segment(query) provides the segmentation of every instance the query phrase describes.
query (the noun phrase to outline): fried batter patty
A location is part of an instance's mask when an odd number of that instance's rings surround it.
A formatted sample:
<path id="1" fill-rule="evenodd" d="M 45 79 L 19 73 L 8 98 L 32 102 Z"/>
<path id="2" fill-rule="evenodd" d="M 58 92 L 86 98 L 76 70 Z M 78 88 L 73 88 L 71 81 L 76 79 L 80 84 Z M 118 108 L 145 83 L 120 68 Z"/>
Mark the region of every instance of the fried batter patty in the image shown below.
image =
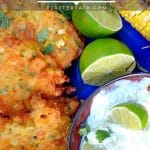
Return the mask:
<path id="1" fill-rule="evenodd" d="M 13 33 L 15 36 L 20 38 L 20 39 L 32 41 L 31 40 L 37 41 L 39 45 L 42 52 L 49 51 L 46 53 L 53 56 L 62 67 L 65 68 L 71 65 L 71 61 L 77 58 L 79 55 L 83 47 L 83 39 L 76 31 L 71 22 L 70 22 L 62 15 L 55 11 L 11 11 L 6 14 L 9 16 L 10 20 L 10 27 L 5 31 L 8 33 Z"/>
<path id="2" fill-rule="evenodd" d="M 0 150 L 67 150 L 67 139 L 72 118 L 79 105 L 77 99 L 64 97 L 65 93 L 69 93 L 75 89 L 64 85 L 64 83 L 70 81 L 64 73 L 64 69 L 71 65 L 72 60 L 76 59 L 79 55 L 83 47 L 83 40 L 69 21 L 62 15 L 55 11 L 8 11 L 5 19 L 9 18 L 10 24 L 5 28 L 0 28 Z"/>
<path id="3" fill-rule="evenodd" d="M 75 112 L 79 104 L 76 99 L 70 99 L 62 97 L 55 99 L 46 100 L 36 96 L 31 99 L 30 103 L 32 108 L 32 111 L 28 113 L 24 113 L 19 115 L 12 118 L 0 117 L 0 150 L 66 150 L 67 148 L 67 140 L 71 123 L 71 117 Z"/>
<path id="4" fill-rule="evenodd" d="M 37 93 L 42 95 L 49 96 L 57 96 L 61 95 L 64 91 L 65 89 L 66 88 L 62 86 L 63 83 L 68 81 L 68 79 L 64 73 L 56 62 L 55 59 L 50 56 L 47 60 L 45 59 L 43 54 L 40 52 L 38 47 L 36 43 L 32 41 L 21 41 L 11 36 L 9 36 L 2 41 L 0 41 L 0 86 L 0 107 L 1 113 L 9 114 L 14 112 L 17 111 L 24 110 L 24 106 L 27 101 L 32 95 Z"/>

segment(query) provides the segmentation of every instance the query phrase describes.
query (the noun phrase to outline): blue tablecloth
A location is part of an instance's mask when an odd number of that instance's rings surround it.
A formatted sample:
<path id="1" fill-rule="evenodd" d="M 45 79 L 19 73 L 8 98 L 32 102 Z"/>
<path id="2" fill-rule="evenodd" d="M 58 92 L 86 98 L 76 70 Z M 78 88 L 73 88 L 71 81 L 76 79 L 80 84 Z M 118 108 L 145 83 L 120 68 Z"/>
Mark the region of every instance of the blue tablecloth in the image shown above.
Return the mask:
<path id="1" fill-rule="evenodd" d="M 130 24 L 123 19 L 123 27 L 121 31 L 111 37 L 118 39 L 127 45 L 133 52 L 135 57 L 138 64 L 142 69 L 142 71 L 144 71 L 150 72 L 150 47 L 146 48 L 148 46 L 150 46 L 150 41 L 149 41 L 142 37 L 142 35 L 134 29 L 133 28 Z M 66 72 L 70 78 L 70 82 L 72 86 L 76 87 L 76 92 L 72 94 L 74 95 L 72 96 L 76 96 L 80 99 L 82 99 L 86 100 L 89 95 L 93 93 L 97 88 L 100 88 L 97 86 L 92 86 L 84 84 L 81 78 L 78 65 L 79 59 L 74 62 L 73 61 L 72 67 L 69 68 Z M 134 71 L 133 73 L 142 72 L 137 67 Z M 93 39 L 86 39 L 86 44 L 90 43 L 89 42 L 93 41 Z"/>

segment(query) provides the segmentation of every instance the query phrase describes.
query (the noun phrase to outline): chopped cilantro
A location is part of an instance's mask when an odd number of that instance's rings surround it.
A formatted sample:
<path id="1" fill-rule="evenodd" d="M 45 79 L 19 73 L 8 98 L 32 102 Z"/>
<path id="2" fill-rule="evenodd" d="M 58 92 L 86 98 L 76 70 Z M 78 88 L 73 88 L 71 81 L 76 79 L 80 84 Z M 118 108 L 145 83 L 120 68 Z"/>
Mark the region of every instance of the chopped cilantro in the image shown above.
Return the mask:
<path id="1" fill-rule="evenodd" d="M 44 55 L 48 54 L 52 52 L 53 52 L 54 49 L 52 45 L 50 44 L 49 44 L 44 48 L 43 53 Z"/>
<path id="2" fill-rule="evenodd" d="M 64 49 L 62 50 L 67 51 L 67 48 L 65 47 L 62 48 Z"/>
<path id="3" fill-rule="evenodd" d="M 5 95 L 7 95 L 7 91 L 4 89 L 0 89 L 0 94 Z"/>
<path id="4" fill-rule="evenodd" d="M 79 132 L 80 136 L 82 136 L 88 133 L 89 131 L 90 133 L 90 129 L 89 125 L 84 126 L 86 127 L 80 129 Z"/>
<path id="5" fill-rule="evenodd" d="M 89 131 L 90 133 L 90 129 L 89 125 L 85 125 L 87 126 L 85 127 L 88 133 Z"/>
<path id="6" fill-rule="evenodd" d="M 54 140 L 56 137 L 54 135 L 50 135 L 49 138 L 50 140 Z"/>
<path id="7" fill-rule="evenodd" d="M 61 9 L 58 11 L 66 17 L 66 18 L 70 20 L 71 19 L 72 11 L 73 10 L 67 10 Z"/>
<path id="8" fill-rule="evenodd" d="M 1 12 L 0 13 L 0 28 L 5 28 L 9 27 L 10 23 L 10 21 L 8 17 L 5 13 Z"/>
<path id="9" fill-rule="evenodd" d="M 40 31 L 39 32 L 37 36 L 37 41 L 40 43 L 45 41 L 49 36 L 49 30 L 46 28 L 45 28 Z"/>
<path id="10" fill-rule="evenodd" d="M 96 133 L 96 137 L 99 141 L 100 143 L 105 139 L 109 137 L 110 137 L 110 133 L 108 131 L 104 130 L 97 130 Z"/>
<path id="11" fill-rule="evenodd" d="M 61 8 L 57 10 L 64 15 L 67 19 L 71 20 L 72 15 L 72 11 L 75 7 L 75 4 L 73 3 L 66 3 L 65 5 L 65 9 L 64 7 L 60 7 Z M 64 6 L 64 4 L 58 3 L 59 7 L 61 5 Z"/>

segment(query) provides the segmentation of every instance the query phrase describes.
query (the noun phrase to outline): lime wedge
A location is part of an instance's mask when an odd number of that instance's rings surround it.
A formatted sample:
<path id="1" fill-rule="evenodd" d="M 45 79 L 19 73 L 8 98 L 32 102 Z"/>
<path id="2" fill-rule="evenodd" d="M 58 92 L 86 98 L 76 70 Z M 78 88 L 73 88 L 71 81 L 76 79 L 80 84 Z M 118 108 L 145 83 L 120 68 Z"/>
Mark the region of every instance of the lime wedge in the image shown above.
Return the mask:
<path id="1" fill-rule="evenodd" d="M 117 11 L 109 4 L 105 5 L 106 9 L 98 11 L 80 10 L 73 10 L 72 17 L 73 22 L 76 28 L 84 35 L 88 37 L 104 37 L 112 34 L 118 31 L 122 28 L 122 22 L 120 17 Z"/>
<path id="2" fill-rule="evenodd" d="M 119 41 L 114 39 L 109 39 L 111 38 L 107 39 L 100 39 L 96 40 L 85 47 L 85 48 L 80 58 L 80 70 L 83 81 L 87 84 L 94 85 L 101 85 L 115 78 L 131 73 L 135 67 L 135 59 L 132 53 L 129 49 L 129 48 Z"/>
<path id="3" fill-rule="evenodd" d="M 141 105 L 136 103 L 128 102 L 127 103 L 123 103 L 119 105 L 116 106 L 110 110 L 109 114 L 109 118 L 113 123 L 122 125 L 123 126 L 129 129 L 136 130 L 144 129 L 147 125 L 148 121 L 148 114 L 145 108 Z"/>
<path id="4" fill-rule="evenodd" d="M 95 150 L 94 147 L 84 140 L 81 144 L 80 149 L 81 150 Z"/>

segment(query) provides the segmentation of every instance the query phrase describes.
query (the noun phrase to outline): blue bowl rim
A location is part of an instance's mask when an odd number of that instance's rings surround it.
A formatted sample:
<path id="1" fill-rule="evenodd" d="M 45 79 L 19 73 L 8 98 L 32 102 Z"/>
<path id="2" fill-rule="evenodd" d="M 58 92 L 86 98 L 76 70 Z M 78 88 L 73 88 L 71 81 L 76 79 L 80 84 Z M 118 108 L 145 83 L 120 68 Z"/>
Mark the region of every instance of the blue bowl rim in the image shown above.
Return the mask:
<path id="1" fill-rule="evenodd" d="M 74 118 L 70 129 L 68 141 L 68 145 L 67 150 L 71 150 L 71 146 L 72 132 L 74 128 L 76 122 L 78 118 L 78 115 L 79 117 L 81 111 L 86 105 L 93 97 L 94 96 L 98 93 L 100 92 L 100 90 L 106 86 L 110 85 L 115 82 L 119 80 L 125 79 L 125 78 L 137 76 L 142 77 L 142 76 L 144 77 L 149 76 L 150 78 L 150 73 L 145 73 L 141 72 L 139 73 L 135 73 L 122 76 L 118 78 L 112 80 L 106 83 L 100 87 L 94 92 L 85 100 L 84 101 L 82 105 L 81 105 Z"/>

